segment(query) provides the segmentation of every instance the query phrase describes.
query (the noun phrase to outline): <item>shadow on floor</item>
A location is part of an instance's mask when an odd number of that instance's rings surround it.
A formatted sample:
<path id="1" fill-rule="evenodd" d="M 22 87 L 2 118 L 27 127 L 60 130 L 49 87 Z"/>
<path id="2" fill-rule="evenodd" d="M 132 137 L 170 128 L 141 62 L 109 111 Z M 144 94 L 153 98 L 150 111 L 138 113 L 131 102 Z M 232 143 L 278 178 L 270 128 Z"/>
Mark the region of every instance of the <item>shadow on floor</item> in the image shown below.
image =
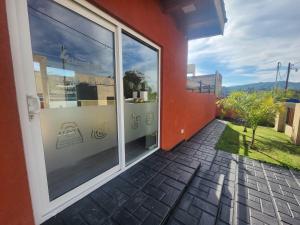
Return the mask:
<path id="1" fill-rule="evenodd" d="M 245 156 L 248 156 L 249 152 L 249 145 L 247 141 L 246 136 L 245 134 L 242 134 L 243 138 L 244 153 Z"/>
<path id="2" fill-rule="evenodd" d="M 235 131 L 235 130 L 228 126 L 227 125 L 221 139 L 219 141 L 217 145 L 217 148 L 230 153 L 239 154 L 239 150 L 241 145 L 239 137 L 241 137 L 240 136 L 239 132 Z"/>
<path id="3" fill-rule="evenodd" d="M 287 152 L 291 154 L 298 155 L 300 155 L 300 146 L 299 148 L 295 148 L 295 144 L 294 144 L 291 142 L 285 142 L 279 141 L 272 139 L 267 139 L 264 137 L 260 135 L 257 135 L 256 141 L 260 142 L 266 146 L 270 146 L 270 148 L 268 149 L 262 149 L 265 150 L 270 150 L 273 148 L 279 149 L 283 152 Z M 277 147 L 279 146 L 280 148 Z"/>

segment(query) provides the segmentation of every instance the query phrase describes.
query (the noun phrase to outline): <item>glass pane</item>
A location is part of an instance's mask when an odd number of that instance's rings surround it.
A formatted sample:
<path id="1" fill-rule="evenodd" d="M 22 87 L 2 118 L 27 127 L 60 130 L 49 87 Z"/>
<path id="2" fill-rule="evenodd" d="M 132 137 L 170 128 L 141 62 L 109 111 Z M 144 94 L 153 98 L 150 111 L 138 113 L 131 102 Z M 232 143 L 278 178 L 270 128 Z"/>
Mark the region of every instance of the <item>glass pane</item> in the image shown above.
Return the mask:
<path id="1" fill-rule="evenodd" d="M 74 188 L 119 164 L 118 158 L 117 125 L 115 94 L 114 42 L 114 33 L 83 17 L 51 1 L 45 0 L 41 1 L 35 0 L 29 0 L 28 5 L 33 56 L 34 60 L 34 70 L 37 92 L 41 102 L 41 127 L 50 200 L 54 199 Z"/>
<path id="2" fill-rule="evenodd" d="M 125 135 L 125 149 L 126 163 L 129 164 L 142 156 L 151 150 L 155 149 L 158 145 L 158 81 L 158 51 L 147 45 L 124 33 L 122 35 L 123 69 L 124 73 L 123 77 L 124 95 L 125 103 L 124 101 Z"/>

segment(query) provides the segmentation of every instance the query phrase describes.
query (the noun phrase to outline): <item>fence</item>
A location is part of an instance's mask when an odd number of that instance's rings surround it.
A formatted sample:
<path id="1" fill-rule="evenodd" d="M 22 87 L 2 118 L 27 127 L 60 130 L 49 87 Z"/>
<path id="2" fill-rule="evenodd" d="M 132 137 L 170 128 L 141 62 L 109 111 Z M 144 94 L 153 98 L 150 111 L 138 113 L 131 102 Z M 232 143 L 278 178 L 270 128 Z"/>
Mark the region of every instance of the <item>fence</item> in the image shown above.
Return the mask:
<path id="1" fill-rule="evenodd" d="M 200 81 L 187 80 L 186 90 L 193 92 L 206 93 L 215 93 L 215 85 L 213 84 L 206 84 Z"/>

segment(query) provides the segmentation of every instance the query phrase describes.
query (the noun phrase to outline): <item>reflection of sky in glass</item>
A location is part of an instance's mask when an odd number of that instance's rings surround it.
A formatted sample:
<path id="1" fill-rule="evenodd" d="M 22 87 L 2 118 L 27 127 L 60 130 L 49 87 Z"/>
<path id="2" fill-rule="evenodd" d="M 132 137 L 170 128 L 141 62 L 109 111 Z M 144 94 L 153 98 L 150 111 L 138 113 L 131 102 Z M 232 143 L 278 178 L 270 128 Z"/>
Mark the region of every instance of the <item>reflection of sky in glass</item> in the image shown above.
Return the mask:
<path id="1" fill-rule="evenodd" d="M 63 69 L 51 67 L 47 67 L 46 69 L 47 71 L 47 75 L 55 75 L 67 77 L 73 77 L 75 76 L 75 72 L 70 70 Z M 33 63 L 34 67 L 34 71 L 36 71 L 40 72 L 40 64 L 37 62 L 35 62 Z"/>
<path id="2" fill-rule="evenodd" d="M 36 62 L 33 62 L 34 70 L 34 71 L 38 71 L 39 73 L 40 69 L 40 63 Z"/>
<path id="3" fill-rule="evenodd" d="M 29 13 L 31 32 L 31 36 L 33 53 L 47 57 L 47 66 L 55 68 L 63 68 L 81 73 L 104 76 L 114 76 L 114 39 L 112 32 L 55 3 L 47 0 L 39 1 L 33 0 L 29 0 Z"/>
<path id="4" fill-rule="evenodd" d="M 157 92 L 158 72 L 158 53 L 157 51 L 138 41 L 123 33 L 122 36 L 123 69 L 124 73 L 131 70 L 139 71 L 145 75 L 145 79 L 151 88 L 153 92 Z"/>
<path id="5" fill-rule="evenodd" d="M 67 77 L 73 77 L 75 76 L 75 72 L 70 70 L 55 68 L 51 67 L 47 67 L 47 75 L 57 75 Z"/>

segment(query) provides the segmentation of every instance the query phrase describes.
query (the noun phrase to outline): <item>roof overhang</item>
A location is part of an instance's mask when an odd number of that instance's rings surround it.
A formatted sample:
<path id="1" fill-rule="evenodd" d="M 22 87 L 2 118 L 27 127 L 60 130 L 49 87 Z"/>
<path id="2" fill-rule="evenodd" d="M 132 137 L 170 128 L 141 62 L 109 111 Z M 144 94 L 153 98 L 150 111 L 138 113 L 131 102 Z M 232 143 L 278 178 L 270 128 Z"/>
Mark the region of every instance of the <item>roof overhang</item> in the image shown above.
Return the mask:
<path id="1" fill-rule="evenodd" d="M 214 36 L 223 34 L 225 24 L 227 21 L 225 9 L 224 2 L 223 0 L 160 0 L 164 12 L 170 14 L 175 20 L 177 25 L 185 34 L 188 40 L 196 39 L 206 37 Z"/>

